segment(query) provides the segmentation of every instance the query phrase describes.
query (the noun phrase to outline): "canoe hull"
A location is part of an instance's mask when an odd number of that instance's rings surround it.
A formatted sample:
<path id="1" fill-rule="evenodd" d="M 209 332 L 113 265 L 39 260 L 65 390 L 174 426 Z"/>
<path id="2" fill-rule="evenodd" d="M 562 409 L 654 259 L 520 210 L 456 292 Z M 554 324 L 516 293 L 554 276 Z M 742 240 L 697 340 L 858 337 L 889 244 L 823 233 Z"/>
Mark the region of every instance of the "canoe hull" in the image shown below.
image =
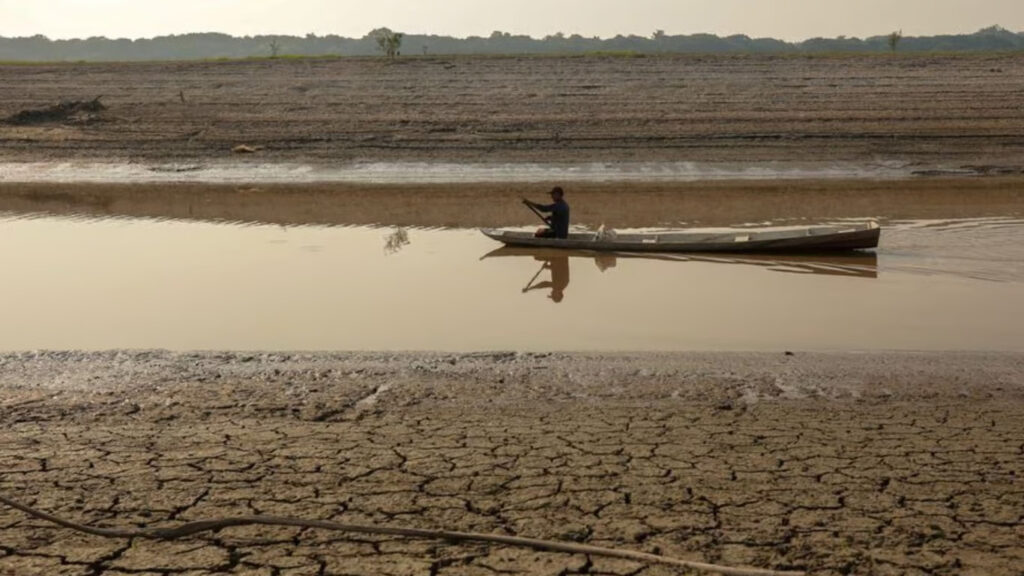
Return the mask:
<path id="1" fill-rule="evenodd" d="M 620 234 L 612 238 L 602 238 L 596 233 L 573 233 L 567 239 L 539 238 L 529 232 L 503 229 L 482 229 L 485 235 L 508 246 L 560 248 L 578 250 L 628 252 L 712 252 L 733 253 L 756 252 L 824 252 L 862 250 L 877 248 L 880 237 L 880 228 L 874 221 L 865 224 L 843 227 L 812 227 L 793 230 L 759 231 L 734 231 L 723 233 L 680 232 Z"/>

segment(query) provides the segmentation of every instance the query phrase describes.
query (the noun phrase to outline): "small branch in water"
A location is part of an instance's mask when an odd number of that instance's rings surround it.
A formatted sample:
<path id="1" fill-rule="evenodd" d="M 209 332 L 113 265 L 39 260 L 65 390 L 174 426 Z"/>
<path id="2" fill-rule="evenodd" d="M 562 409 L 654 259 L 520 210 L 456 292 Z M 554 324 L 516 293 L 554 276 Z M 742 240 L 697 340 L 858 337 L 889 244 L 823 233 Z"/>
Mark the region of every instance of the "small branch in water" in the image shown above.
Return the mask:
<path id="1" fill-rule="evenodd" d="M 643 552 L 505 535 L 352 524 L 274 516 L 246 516 L 209 519 L 190 522 L 171 528 L 153 528 L 133 529 L 99 528 L 81 524 L 52 515 L 0 495 L 0 502 L 36 518 L 44 520 L 74 531 L 107 538 L 139 538 L 159 540 L 171 540 L 234 526 L 265 525 L 316 528 L 346 532 L 461 542 L 484 542 L 547 551 L 625 559 L 648 564 L 664 565 L 732 576 L 801 576 L 804 572 L 780 571 L 752 568 L 738 568 L 672 558 Z"/>

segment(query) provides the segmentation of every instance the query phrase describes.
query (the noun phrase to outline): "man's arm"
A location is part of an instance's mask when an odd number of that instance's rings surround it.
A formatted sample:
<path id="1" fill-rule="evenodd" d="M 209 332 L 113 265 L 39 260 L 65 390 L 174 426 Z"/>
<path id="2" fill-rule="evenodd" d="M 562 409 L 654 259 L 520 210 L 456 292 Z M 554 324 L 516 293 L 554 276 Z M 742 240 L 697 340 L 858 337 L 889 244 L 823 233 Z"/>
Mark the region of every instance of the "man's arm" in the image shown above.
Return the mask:
<path id="1" fill-rule="evenodd" d="M 534 202 L 524 198 L 522 202 L 527 205 L 544 212 L 552 212 L 557 204 L 542 204 Z"/>

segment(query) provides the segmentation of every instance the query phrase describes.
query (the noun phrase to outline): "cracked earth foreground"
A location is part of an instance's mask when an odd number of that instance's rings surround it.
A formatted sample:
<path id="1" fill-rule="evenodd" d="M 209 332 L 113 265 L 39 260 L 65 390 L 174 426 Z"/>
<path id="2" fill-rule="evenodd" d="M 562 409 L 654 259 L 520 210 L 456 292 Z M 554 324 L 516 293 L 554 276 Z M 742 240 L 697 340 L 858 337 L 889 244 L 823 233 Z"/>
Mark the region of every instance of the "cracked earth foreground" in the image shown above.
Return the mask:
<path id="1" fill-rule="evenodd" d="M 149 526 L 231 515 L 262 514 L 397 526 L 512 534 L 627 548 L 722 564 L 809 571 L 814 574 L 1020 574 L 1024 561 L 1024 354 L 805 354 L 549 355 L 513 354 L 180 354 L 165 352 L 0 354 L 0 493 L 69 519 L 102 526 Z M 173 542 L 111 540 L 81 535 L 0 507 L 0 574 L 122 575 L 127 574 L 405 575 L 466 574 L 679 574 L 669 569 L 621 561 L 472 544 L 467 545 L 274 527 L 233 528 Z"/>

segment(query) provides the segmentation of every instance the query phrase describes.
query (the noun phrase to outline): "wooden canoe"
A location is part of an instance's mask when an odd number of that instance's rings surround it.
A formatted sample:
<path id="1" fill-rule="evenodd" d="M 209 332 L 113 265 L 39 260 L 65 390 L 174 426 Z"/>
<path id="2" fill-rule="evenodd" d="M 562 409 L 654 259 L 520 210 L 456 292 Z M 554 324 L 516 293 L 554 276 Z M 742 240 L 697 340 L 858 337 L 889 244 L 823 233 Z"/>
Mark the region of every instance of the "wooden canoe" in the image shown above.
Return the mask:
<path id="1" fill-rule="evenodd" d="M 872 249 L 877 247 L 881 229 L 875 221 L 855 224 L 832 226 L 818 226 L 769 230 L 742 230 L 706 232 L 693 231 L 626 232 L 611 234 L 596 232 L 572 232 L 567 239 L 539 238 L 530 231 L 507 229 L 481 229 L 483 234 L 508 246 L 539 247 L 599 251 L 634 252 L 734 252 L 821 252 Z"/>

